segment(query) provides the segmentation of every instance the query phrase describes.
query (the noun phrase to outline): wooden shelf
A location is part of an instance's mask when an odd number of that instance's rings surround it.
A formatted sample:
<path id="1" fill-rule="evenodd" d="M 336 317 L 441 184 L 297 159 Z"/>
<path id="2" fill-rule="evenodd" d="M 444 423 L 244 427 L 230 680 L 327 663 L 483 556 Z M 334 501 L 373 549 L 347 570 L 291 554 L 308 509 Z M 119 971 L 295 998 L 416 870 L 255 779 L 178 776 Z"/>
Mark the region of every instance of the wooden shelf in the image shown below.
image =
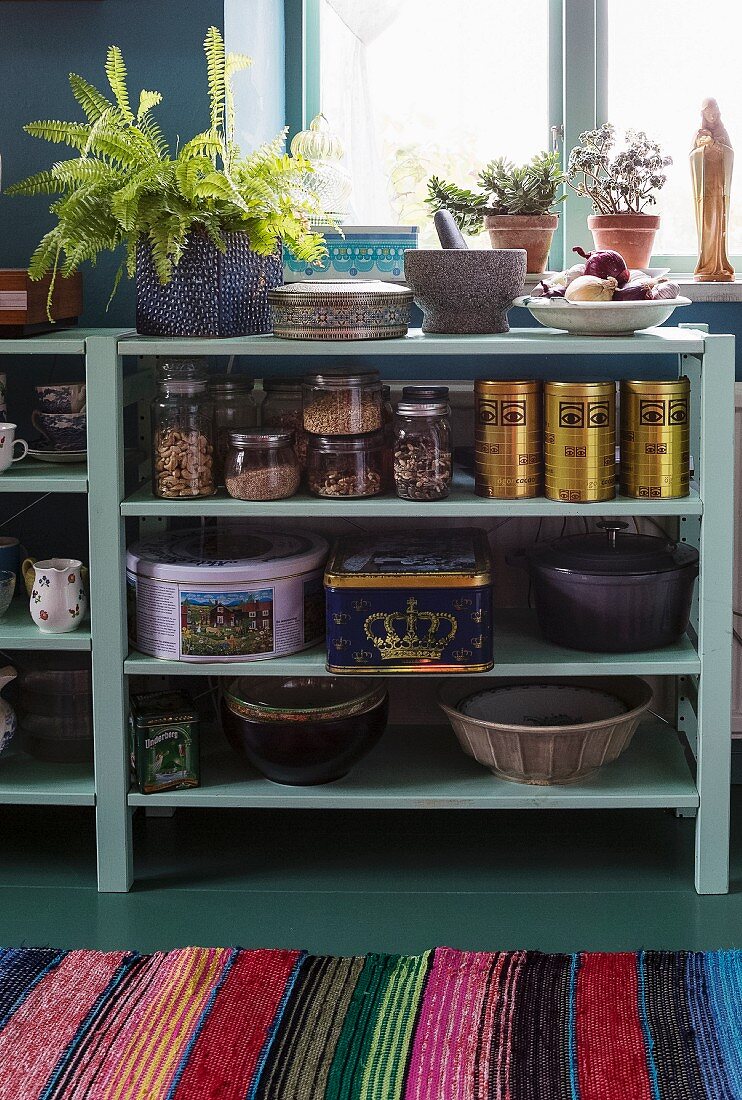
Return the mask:
<path id="1" fill-rule="evenodd" d="M 515 609 L 496 609 L 494 633 L 495 666 L 491 672 L 475 674 L 479 676 L 614 675 L 679 675 L 694 674 L 700 671 L 700 659 L 689 637 L 685 636 L 673 645 L 661 649 L 629 654 L 589 653 L 560 647 L 546 641 L 540 633 L 534 611 Z M 175 662 L 152 657 L 133 651 L 125 661 L 125 671 L 131 675 L 236 676 L 240 675 L 311 676 L 331 675 L 325 668 L 326 651 L 323 645 L 285 657 L 243 662 Z M 407 674 L 424 679 L 423 673 Z"/>
<path id="2" fill-rule="evenodd" d="M 118 340 L 119 354 L 124 356 L 213 355 L 217 356 L 252 355 L 263 357 L 295 357 L 299 358 L 360 357 L 388 358 L 402 354 L 417 356 L 569 355 L 593 355 L 702 354 L 704 350 L 704 333 L 689 329 L 659 327 L 625 337 L 584 337 L 540 327 L 511 328 L 509 333 L 494 335 L 443 335 L 427 334 L 412 328 L 406 337 L 382 340 L 339 341 L 287 340 L 268 335 L 228 338 L 198 339 L 131 336 Z"/>
<path id="3" fill-rule="evenodd" d="M 234 500 L 223 489 L 214 497 L 191 500 L 164 500 L 153 496 L 150 482 L 143 484 L 121 504 L 121 513 L 125 516 L 188 516 L 199 517 L 242 516 L 254 518 L 304 517 L 311 519 L 376 517 L 381 518 L 434 518 L 446 516 L 481 519 L 504 517 L 513 518 L 562 516 L 643 516 L 701 515 L 702 503 L 695 485 L 687 498 L 648 501 L 619 496 L 610 501 L 598 503 L 567 503 L 539 498 L 519 500 L 496 500 L 477 496 L 474 491 L 474 478 L 470 475 L 456 470 L 451 494 L 444 500 L 428 502 L 405 501 L 391 494 L 365 499 L 352 500 L 317 498 L 304 491 L 286 500 L 257 502 Z"/>
<path id="4" fill-rule="evenodd" d="M 95 805 L 95 786 L 93 764 L 56 764 L 43 761 L 16 750 L 12 743 L 0 756 L 0 804 L 37 805 L 45 804 L 62 805 Z"/>
<path id="5" fill-rule="evenodd" d="M 91 637 L 88 621 L 72 632 L 60 634 L 42 633 L 31 619 L 27 596 L 16 593 L 7 612 L 0 619 L 0 649 L 43 650 L 89 650 L 91 646 Z"/>
<path id="6" fill-rule="evenodd" d="M 31 493 L 86 493 L 88 489 L 87 464 L 72 465 L 44 463 L 31 458 L 27 458 L 0 475 L 0 492 Z"/>
<path id="7" fill-rule="evenodd" d="M 201 787 L 148 795 L 130 791 L 128 798 L 129 806 L 159 806 L 203 808 L 257 807 L 296 809 L 558 809 L 697 807 L 700 800 L 676 731 L 653 724 L 641 725 L 625 755 L 578 783 L 549 787 L 524 785 L 499 779 L 461 750 L 451 729 L 445 726 L 389 728 L 377 746 L 342 781 L 311 787 L 284 786 L 267 781 L 229 749 L 203 757 Z"/>

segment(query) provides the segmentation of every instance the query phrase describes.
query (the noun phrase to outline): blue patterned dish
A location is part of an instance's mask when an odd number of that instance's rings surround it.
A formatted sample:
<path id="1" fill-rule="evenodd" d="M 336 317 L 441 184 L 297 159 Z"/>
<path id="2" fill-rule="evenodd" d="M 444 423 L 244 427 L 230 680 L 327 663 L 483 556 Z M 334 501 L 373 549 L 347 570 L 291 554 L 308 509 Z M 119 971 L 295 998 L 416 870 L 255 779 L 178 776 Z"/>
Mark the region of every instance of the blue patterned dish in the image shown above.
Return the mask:
<path id="1" fill-rule="evenodd" d="M 84 451 L 86 447 L 86 413 L 66 413 L 44 412 L 36 409 L 32 415 L 32 422 L 45 438 L 59 451 Z"/>

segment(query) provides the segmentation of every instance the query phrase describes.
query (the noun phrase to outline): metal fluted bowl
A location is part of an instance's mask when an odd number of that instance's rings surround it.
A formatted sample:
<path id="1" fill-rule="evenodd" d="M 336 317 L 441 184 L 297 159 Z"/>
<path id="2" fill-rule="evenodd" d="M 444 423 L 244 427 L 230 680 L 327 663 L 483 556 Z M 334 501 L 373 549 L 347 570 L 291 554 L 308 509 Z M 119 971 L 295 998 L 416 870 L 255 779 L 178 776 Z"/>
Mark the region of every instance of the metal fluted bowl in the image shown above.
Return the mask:
<path id="1" fill-rule="evenodd" d="M 628 746 L 642 717 L 652 702 L 653 694 L 648 684 L 638 677 L 582 678 L 507 681 L 490 680 L 484 688 L 481 682 L 463 684 L 459 681 L 448 681 L 440 690 L 439 703 L 449 719 L 463 750 L 500 778 L 533 785 L 559 785 L 582 779 L 619 757 Z M 508 720 L 492 721 L 463 712 L 474 698 L 498 689 L 521 690 L 518 698 L 498 707 Z"/>

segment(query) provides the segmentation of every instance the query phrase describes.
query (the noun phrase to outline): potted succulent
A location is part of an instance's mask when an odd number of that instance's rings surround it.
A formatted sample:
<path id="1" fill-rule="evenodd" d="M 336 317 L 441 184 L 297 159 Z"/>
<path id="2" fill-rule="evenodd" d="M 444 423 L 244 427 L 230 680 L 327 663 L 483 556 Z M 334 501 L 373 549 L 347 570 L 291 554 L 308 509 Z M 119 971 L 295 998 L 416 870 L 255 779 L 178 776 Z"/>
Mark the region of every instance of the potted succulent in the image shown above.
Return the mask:
<path id="1" fill-rule="evenodd" d="M 558 215 L 551 210 L 562 199 L 557 194 L 564 180 L 559 161 L 559 155 L 557 151 L 537 153 L 526 165 L 516 166 L 504 158 L 491 161 L 478 175 L 479 192 L 463 189 L 434 177 L 429 181 L 427 203 L 433 210 L 448 209 L 463 233 L 479 232 L 483 225 L 489 232 L 492 248 L 524 248 L 527 253 L 527 273 L 540 273 L 545 271 L 552 239 L 558 223 Z"/>
<path id="2" fill-rule="evenodd" d="M 187 336 L 230 336 L 271 331 L 267 291 L 283 282 L 282 242 L 307 264 L 320 260 L 325 253 L 323 236 L 311 230 L 310 220 L 323 216 L 319 201 L 308 185 L 311 167 L 305 159 L 283 153 L 285 134 L 244 157 L 235 143 L 232 75 L 252 63 L 244 55 L 226 54 L 220 30 L 212 26 L 205 39 L 210 113 L 210 128 L 180 146 L 173 156 L 152 113 L 163 97 L 157 92 L 141 91 L 137 106 L 130 106 L 124 61 L 118 47 L 109 48 L 105 69 L 113 98 L 109 98 L 80 76 L 70 74 L 71 88 L 86 117 L 82 122 L 36 122 L 24 127 L 30 135 L 69 145 L 79 154 L 17 184 L 8 193 L 31 195 L 45 193 L 59 196 L 50 208 L 57 221 L 34 252 L 28 272 L 36 281 L 47 274 L 68 276 L 85 260 L 94 262 L 100 252 L 125 247 L 125 254 L 114 281 L 112 296 L 124 272 L 136 278 L 137 330 L 146 335 Z"/>
<path id="3" fill-rule="evenodd" d="M 616 250 L 623 256 L 629 268 L 641 269 L 649 267 L 655 238 L 660 222 L 659 216 L 647 213 L 647 208 L 656 203 L 656 194 L 666 183 L 665 168 L 672 164 L 672 159 L 664 155 L 658 143 L 649 139 L 644 131 L 626 130 L 626 147 L 611 157 L 616 142 L 614 125 L 606 123 L 597 129 L 580 134 L 580 145 L 571 150 L 567 170 L 567 183 L 578 194 L 591 200 L 594 213 L 588 217 L 588 226 L 592 233 L 596 250 Z"/>

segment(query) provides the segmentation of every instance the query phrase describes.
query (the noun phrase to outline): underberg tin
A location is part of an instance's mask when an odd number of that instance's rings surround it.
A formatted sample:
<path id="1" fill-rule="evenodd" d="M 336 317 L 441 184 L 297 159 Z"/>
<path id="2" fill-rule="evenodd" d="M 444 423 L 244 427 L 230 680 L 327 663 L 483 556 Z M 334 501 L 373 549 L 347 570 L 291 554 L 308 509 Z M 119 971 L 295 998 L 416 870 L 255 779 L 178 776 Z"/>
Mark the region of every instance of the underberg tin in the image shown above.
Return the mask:
<path id="1" fill-rule="evenodd" d="M 492 605 L 492 560 L 486 536 L 480 529 L 401 533 L 369 537 L 347 536 L 336 541 L 325 572 L 328 671 L 336 673 L 454 672 L 473 673 L 493 668 Z"/>
<path id="2" fill-rule="evenodd" d="M 187 662 L 258 660 L 297 652 L 322 640 L 324 628 L 324 598 L 322 574 L 329 544 L 315 534 L 279 534 L 247 524 L 232 524 L 228 528 L 190 529 L 165 533 L 134 545 L 127 551 L 127 582 L 130 640 L 137 649 L 154 657 Z"/>
<path id="3" fill-rule="evenodd" d="M 536 380 L 497 380 L 477 379 L 475 383 L 475 490 L 478 495 L 493 498 L 510 499 L 536 497 L 542 490 L 543 470 L 542 383 Z"/>
<path id="4" fill-rule="evenodd" d="M 140 791 L 146 794 L 199 786 L 199 716 L 188 693 L 175 691 L 136 694 L 131 696 L 129 724 L 132 780 Z"/>

